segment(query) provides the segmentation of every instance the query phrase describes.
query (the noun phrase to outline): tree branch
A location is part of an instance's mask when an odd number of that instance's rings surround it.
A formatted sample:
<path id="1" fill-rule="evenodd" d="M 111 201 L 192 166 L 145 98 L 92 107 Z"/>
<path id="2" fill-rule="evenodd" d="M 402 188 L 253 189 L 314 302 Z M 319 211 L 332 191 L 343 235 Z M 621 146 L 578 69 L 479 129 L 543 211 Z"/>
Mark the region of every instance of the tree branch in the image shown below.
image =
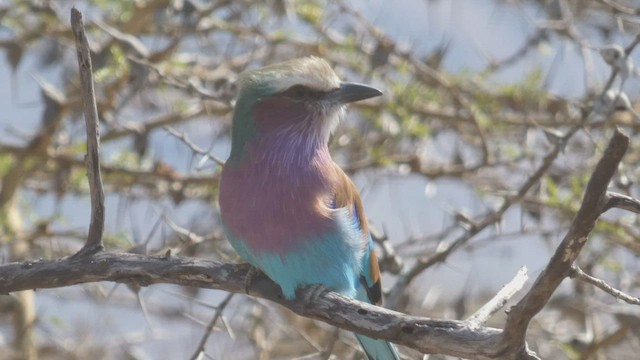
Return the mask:
<path id="1" fill-rule="evenodd" d="M 387 302 L 387 306 L 395 308 L 399 302 L 405 287 L 416 277 L 429 267 L 444 261 L 457 249 L 465 244 L 477 234 L 491 225 L 500 221 L 504 213 L 511 208 L 511 206 L 521 200 L 533 186 L 539 182 L 565 147 L 566 141 L 576 132 L 582 127 L 574 126 L 565 134 L 563 138 L 556 142 L 551 150 L 546 154 L 541 163 L 534 173 L 520 186 L 515 196 L 506 199 L 498 209 L 486 215 L 481 219 L 471 224 L 470 228 L 454 240 L 439 247 L 437 251 L 427 256 L 421 257 L 409 268 L 402 273 L 391 290 Z"/>
<path id="2" fill-rule="evenodd" d="M 631 197 L 626 195 L 613 192 L 607 192 L 607 202 L 605 206 L 604 211 L 606 211 L 612 208 L 617 208 L 626 210 L 635 213 L 640 213 L 640 200 Z"/>
<path id="3" fill-rule="evenodd" d="M 473 326 L 479 326 L 486 322 L 489 318 L 502 308 L 504 307 L 508 300 L 520 290 L 528 279 L 528 272 L 526 267 L 521 267 L 515 277 L 507 284 L 488 302 L 466 320 Z"/>
<path id="4" fill-rule="evenodd" d="M 517 346 L 522 351 L 526 349 L 525 336 L 530 321 L 545 305 L 558 286 L 571 272 L 571 267 L 587 240 L 588 235 L 594 227 L 598 218 L 607 208 L 608 201 L 607 188 L 619 164 L 627 150 L 630 139 L 617 128 L 588 183 L 581 206 L 573 221 L 569 230 L 560 244 L 546 267 L 538 277 L 529 292 L 514 306 L 510 310 L 504 329 L 504 342 L 508 353 L 519 351 L 509 347 Z"/>
<path id="5" fill-rule="evenodd" d="M 195 360 L 202 359 L 205 353 L 205 347 L 210 335 L 213 331 L 215 325 L 218 320 L 222 317 L 222 313 L 233 297 L 235 293 L 229 293 L 219 304 L 216 308 L 215 312 L 212 318 L 205 328 L 205 332 L 200 341 L 197 348 L 193 354 L 190 359 Z"/>
<path id="6" fill-rule="evenodd" d="M 104 194 L 100 170 L 99 147 L 99 126 L 93 79 L 89 44 L 85 35 L 82 14 L 75 7 L 71 9 L 71 24 L 75 39 L 80 74 L 83 109 L 86 124 L 87 144 L 87 151 L 86 162 L 91 198 L 91 218 L 87 240 L 84 246 L 77 255 L 99 251 L 103 249 L 102 241 L 104 226 Z"/>
<path id="7" fill-rule="evenodd" d="M 499 329 L 487 327 L 472 327 L 465 321 L 441 320 L 411 316 L 354 300 L 323 288 L 300 289 L 295 301 L 286 301 L 282 295 L 279 287 L 263 274 L 252 276 L 252 282 L 246 287 L 245 279 L 250 268 L 247 264 L 232 264 L 203 259 L 172 256 L 149 256 L 127 253 L 99 252 L 82 256 L 73 256 L 58 260 L 42 260 L 31 262 L 20 262 L 0 265 L 0 294 L 30 289 L 54 288 L 99 281 L 110 281 L 145 286 L 160 283 L 224 290 L 236 293 L 243 293 L 273 301 L 290 309 L 299 315 L 323 321 L 344 329 L 387 340 L 427 353 L 436 353 L 472 359 L 486 359 L 497 358 L 498 346 L 502 337 Z"/>
<path id="8" fill-rule="evenodd" d="M 635 305 L 640 305 L 640 298 L 634 297 L 614 288 L 603 280 L 594 277 L 587 274 L 581 269 L 577 266 L 574 265 L 571 269 L 569 276 L 591 284 L 597 287 L 616 298 L 624 301 L 630 304 Z"/>

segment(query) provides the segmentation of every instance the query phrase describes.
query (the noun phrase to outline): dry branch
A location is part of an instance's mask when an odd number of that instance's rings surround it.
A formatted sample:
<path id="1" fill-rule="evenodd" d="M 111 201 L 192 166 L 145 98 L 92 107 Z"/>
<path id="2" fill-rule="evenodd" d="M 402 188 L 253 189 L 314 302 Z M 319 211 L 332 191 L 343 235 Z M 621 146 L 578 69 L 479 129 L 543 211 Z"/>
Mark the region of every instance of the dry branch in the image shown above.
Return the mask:
<path id="1" fill-rule="evenodd" d="M 547 265 L 523 299 L 510 309 L 504 329 L 504 342 L 510 353 L 524 353 L 526 349 L 525 336 L 530 321 L 546 304 L 559 285 L 571 272 L 572 266 L 586 242 L 589 235 L 601 214 L 607 210 L 608 199 L 607 188 L 629 146 L 629 138 L 617 128 L 588 183 L 581 206 L 573 221 L 569 230 Z"/>
<path id="2" fill-rule="evenodd" d="M 391 290 L 387 301 L 388 307 L 395 308 L 399 302 L 404 288 L 415 278 L 428 268 L 436 264 L 443 262 L 457 249 L 464 245 L 476 235 L 486 228 L 499 222 L 504 214 L 515 204 L 524 198 L 528 191 L 538 183 L 547 172 L 564 148 L 567 140 L 581 128 L 581 126 L 575 126 L 566 133 L 563 138 L 556 142 L 551 150 L 546 154 L 541 163 L 536 170 L 519 188 L 515 196 L 509 198 L 496 210 L 486 215 L 481 219 L 477 221 L 471 221 L 469 229 L 454 240 L 439 247 L 437 251 L 421 258 L 399 276 L 398 280 Z"/>
<path id="3" fill-rule="evenodd" d="M 205 355 L 205 348 L 207 341 L 209 337 L 213 331 L 214 327 L 218 320 L 222 317 L 222 313 L 233 297 L 235 293 L 229 293 L 219 304 L 216 308 L 215 312 L 212 318 L 206 327 L 205 332 L 198 345 L 194 353 L 190 359 L 195 360 L 202 359 Z"/>
<path id="4" fill-rule="evenodd" d="M 170 256 L 157 257 L 126 253 L 99 252 L 94 254 L 70 257 L 58 260 L 43 260 L 0 265 L 0 294 L 29 289 L 55 288 L 90 282 L 111 281 L 144 286 L 159 283 L 164 283 L 203 288 L 224 290 L 236 293 L 244 293 L 276 302 L 303 316 L 323 321 L 341 328 L 384 339 L 427 353 L 446 354 L 471 359 L 490 359 L 497 350 L 501 339 L 501 330 L 487 327 L 473 328 L 463 321 L 433 319 L 411 316 L 354 300 L 323 288 L 313 288 L 300 291 L 295 301 L 288 301 L 284 299 L 278 286 L 262 274 L 254 276 L 250 284 L 246 287 L 245 279 L 251 267 L 244 265 L 224 263 L 211 260 Z"/>
<path id="5" fill-rule="evenodd" d="M 612 208 L 617 208 L 626 210 L 635 213 L 640 213 L 640 201 L 631 197 L 630 196 L 613 192 L 607 192 L 608 201 L 605 207 L 605 211 Z"/>
<path id="6" fill-rule="evenodd" d="M 593 285 L 597 287 L 616 298 L 626 302 L 630 304 L 636 305 L 640 305 L 640 298 L 634 297 L 623 292 L 613 287 L 605 282 L 604 280 L 596 278 L 587 274 L 581 269 L 577 266 L 573 266 L 570 274 L 568 275 L 572 278 L 576 278 L 579 280 L 584 281 Z"/>
<path id="7" fill-rule="evenodd" d="M 99 147 L 99 126 L 93 79 L 89 44 L 86 37 L 81 13 L 77 9 L 71 8 L 71 23 L 76 43 L 77 56 L 80 74 L 83 109 L 86 124 L 87 146 L 86 162 L 91 198 L 91 218 L 87 240 L 84 246 L 77 255 L 101 251 L 103 247 L 102 240 L 104 228 L 104 194 L 100 170 Z"/>
<path id="8" fill-rule="evenodd" d="M 473 326 L 479 326 L 483 324 L 494 314 L 505 306 L 509 299 L 511 299 L 524 285 L 528 278 L 528 272 L 526 267 L 521 267 L 515 277 L 507 284 L 488 302 L 468 318 L 467 321 Z"/>

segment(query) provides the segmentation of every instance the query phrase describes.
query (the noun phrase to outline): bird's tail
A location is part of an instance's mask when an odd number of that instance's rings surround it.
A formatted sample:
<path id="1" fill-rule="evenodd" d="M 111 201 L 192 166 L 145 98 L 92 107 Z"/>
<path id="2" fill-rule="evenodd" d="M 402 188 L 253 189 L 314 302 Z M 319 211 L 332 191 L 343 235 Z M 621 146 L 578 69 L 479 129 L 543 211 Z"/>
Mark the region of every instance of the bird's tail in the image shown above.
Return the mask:
<path id="1" fill-rule="evenodd" d="M 400 360 L 399 355 L 394 345 L 386 341 L 372 338 L 363 335 L 355 334 L 355 335 L 369 360 Z"/>
<path id="2" fill-rule="evenodd" d="M 394 345 L 384 340 L 375 339 L 373 338 L 358 334 L 354 334 L 369 360 L 401 360 L 397 350 Z M 356 298 L 361 301 L 371 303 L 373 302 L 365 286 L 362 282 L 357 289 Z"/>

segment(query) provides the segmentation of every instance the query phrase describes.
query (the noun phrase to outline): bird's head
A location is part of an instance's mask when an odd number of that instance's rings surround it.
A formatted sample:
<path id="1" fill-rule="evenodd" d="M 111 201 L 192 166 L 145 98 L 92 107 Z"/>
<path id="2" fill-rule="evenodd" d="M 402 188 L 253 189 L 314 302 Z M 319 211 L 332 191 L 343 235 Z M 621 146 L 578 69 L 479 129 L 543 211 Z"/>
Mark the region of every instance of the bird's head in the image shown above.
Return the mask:
<path id="1" fill-rule="evenodd" d="M 238 96 L 234 113 L 232 135 L 232 151 L 229 161 L 241 161 L 245 154 L 247 144 L 266 138 L 271 138 L 292 143 L 301 143 L 315 141 L 326 144 L 331 133 L 344 114 L 345 104 L 381 95 L 380 91 L 369 86 L 354 83 L 342 82 L 326 61 L 316 57 L 306 57 L 287 61 L 247 72 L 241 75 L 239 82 Z"/>

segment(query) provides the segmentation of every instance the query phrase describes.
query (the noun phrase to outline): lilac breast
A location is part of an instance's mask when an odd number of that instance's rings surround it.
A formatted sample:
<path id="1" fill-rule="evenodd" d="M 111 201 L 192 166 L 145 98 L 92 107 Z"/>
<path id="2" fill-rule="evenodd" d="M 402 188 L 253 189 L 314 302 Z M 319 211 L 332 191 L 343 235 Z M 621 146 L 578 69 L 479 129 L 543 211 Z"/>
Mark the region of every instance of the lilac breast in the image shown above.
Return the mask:
<path id="1" fill-rule="evenodd" d="M 276 139 L 263 139 L 255 145 L 248 148 L 248 159 L 241 165 L 226 165 L 222 173 L 220 189 L 220 203 L 222 219 L 227 229 L 236 238 L 242 239 L 253 251 L 264 251 L 281 254 L 313 238 L 332 230 L 334 225 L 330 215 L 330 205 L 333 200 L 332 182 L 333 176 L 328 165 L 332 162 L 326 146 L 310 147 L 303 149 L 292 149 L 287 146 L 291 142 L 283 142 Z"/>

